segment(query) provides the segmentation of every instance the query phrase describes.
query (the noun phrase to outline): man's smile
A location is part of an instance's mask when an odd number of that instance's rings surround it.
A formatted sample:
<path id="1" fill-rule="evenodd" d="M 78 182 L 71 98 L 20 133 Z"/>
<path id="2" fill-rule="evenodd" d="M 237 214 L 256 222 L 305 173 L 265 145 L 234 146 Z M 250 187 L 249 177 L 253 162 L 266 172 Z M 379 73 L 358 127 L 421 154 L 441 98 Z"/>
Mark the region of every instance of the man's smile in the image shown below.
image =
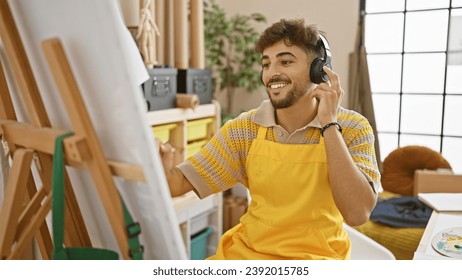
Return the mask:
<path id="1" fill-rule="evenodd" d="M 272 89 L 277 89 L 282 88 L 288 85 L 288 83 L 272 83 L 274 84 L 270 84 L 269 87 Z"/>

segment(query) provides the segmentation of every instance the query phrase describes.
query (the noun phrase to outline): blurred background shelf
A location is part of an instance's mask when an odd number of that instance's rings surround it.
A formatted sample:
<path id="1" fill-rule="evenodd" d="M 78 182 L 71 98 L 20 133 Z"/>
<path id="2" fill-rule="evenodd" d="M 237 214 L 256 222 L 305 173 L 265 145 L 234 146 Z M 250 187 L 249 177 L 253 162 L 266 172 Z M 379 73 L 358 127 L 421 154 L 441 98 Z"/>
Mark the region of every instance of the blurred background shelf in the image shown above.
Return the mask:
<path id="1" fill-rule="evenodd" d="M 220 107 L 218 102 L 212 101 L 212 103 L 200 105 L 193 109 L 172 108 L 163 110 L 151 111 L 147 113 L 149 123 L 152 127 L 154 137 L 159 138 L 163 142 L 168 142 L 175 148 L 174 159 L 174 164 L 176 165 L 182 162 L 188 157 L 199 151 L 216 133 L 220 126 Z M 223 200 L 222 193 L 215 194 L 201 200 L 197 196 L 193 191 L 181 196 L 172 198 L 182 235 L 190 259 L 204 258 L 214 254 L 223 231 Z"/>

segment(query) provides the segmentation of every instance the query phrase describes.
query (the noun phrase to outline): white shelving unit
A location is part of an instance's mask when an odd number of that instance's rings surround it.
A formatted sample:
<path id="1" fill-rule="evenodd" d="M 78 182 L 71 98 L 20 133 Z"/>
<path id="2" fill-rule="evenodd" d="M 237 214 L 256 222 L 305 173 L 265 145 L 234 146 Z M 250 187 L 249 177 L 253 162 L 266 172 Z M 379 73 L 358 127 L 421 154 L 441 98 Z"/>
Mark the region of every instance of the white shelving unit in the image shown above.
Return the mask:
<path id="1" fill-rule="evenodd" d="M 199 105 L 194 109 L 185 109 L 175 108 L 148 112 L 148 119 L 151 126 L 153 127 L 154 135 L 159 138 L 164 142 L 168 141 L 175 149 L 174 160 L 174 164 L 178 164 L 184 161 L 188 155 L 192 154 L 211 138 L 216 133 L 220 126 L 220 106 L 214 100 L 212 104 Z M 173 198 L 172 197 L 183 238 L 189 255 L 191 258 L 191 236 L 192 236 L 208 228 L 213 229 L 213 232 L 208 236 L 206 250 L 206 257 L 215 253 L 220 238 L 222 234 L 222 210 L 222 193 L 215 194 L 201 200 L 197 196 L 193 191 L 182 196 Z"/>

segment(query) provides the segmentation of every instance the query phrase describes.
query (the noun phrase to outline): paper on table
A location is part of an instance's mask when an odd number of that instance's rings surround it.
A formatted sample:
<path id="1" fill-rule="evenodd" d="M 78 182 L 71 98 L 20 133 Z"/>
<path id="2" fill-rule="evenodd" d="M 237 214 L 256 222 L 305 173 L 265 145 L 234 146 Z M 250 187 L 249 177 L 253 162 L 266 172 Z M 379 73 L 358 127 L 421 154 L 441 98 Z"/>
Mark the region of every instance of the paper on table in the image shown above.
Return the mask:
<path id="1" fill-rule="evenodd" d="M 432 208 L 437 211 L 462 211 L 462 193 L 419 193 L 418 198 Z"/>

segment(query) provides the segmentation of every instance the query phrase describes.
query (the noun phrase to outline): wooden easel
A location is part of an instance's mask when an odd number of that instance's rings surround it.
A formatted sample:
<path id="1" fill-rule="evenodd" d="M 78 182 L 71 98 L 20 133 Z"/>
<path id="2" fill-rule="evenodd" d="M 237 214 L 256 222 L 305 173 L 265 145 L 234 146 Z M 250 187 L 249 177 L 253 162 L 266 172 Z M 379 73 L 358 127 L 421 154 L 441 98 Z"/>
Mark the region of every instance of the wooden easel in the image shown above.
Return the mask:
<path id="1" fill-rule="evenodd" d="M 0 212 L 0 259 L 18 259 L 24 250 L 35 236 L 43 259 L 51 259 L 52 243 L 49 230 L 44 220 L 51 208 L 51 188 L 52 158 L 55 138 L 67 131 L 52 128 L 10 9 L 7 0 L 0 0 L 0 34 L 13 75 L 29 115 L 30 123 L 18 122 L 3 71 L 0 64 L 0 90 L 1 94 L 0 117 L 0 134 L 7 143 L 13 161 L 6 188 L 4 203 Z M 64 148 L 66 164 L 87 169 L 91 175 L 117 241 L 123 259 L 130 259 L 126 231 L 120 199 L 112 176 L 116 175 L 128 180 L 145 182 L 144 174 L 141 167 L 118 162 L 110 162 L 105 159 L 102 148 L 94 129 L 62 46 L 58 39 L 51 39 L 43 42 L 42 49 L 52 75 L 58 88 L 72 124 L 74 135 L 65 139 Z M 68 176 L 66 176 L 66 204 L 65 247 L 91 247 L 91 242 Z M 31 175 L 31 166 L 34 156 L 43 186 L 37 188 Z"/>

